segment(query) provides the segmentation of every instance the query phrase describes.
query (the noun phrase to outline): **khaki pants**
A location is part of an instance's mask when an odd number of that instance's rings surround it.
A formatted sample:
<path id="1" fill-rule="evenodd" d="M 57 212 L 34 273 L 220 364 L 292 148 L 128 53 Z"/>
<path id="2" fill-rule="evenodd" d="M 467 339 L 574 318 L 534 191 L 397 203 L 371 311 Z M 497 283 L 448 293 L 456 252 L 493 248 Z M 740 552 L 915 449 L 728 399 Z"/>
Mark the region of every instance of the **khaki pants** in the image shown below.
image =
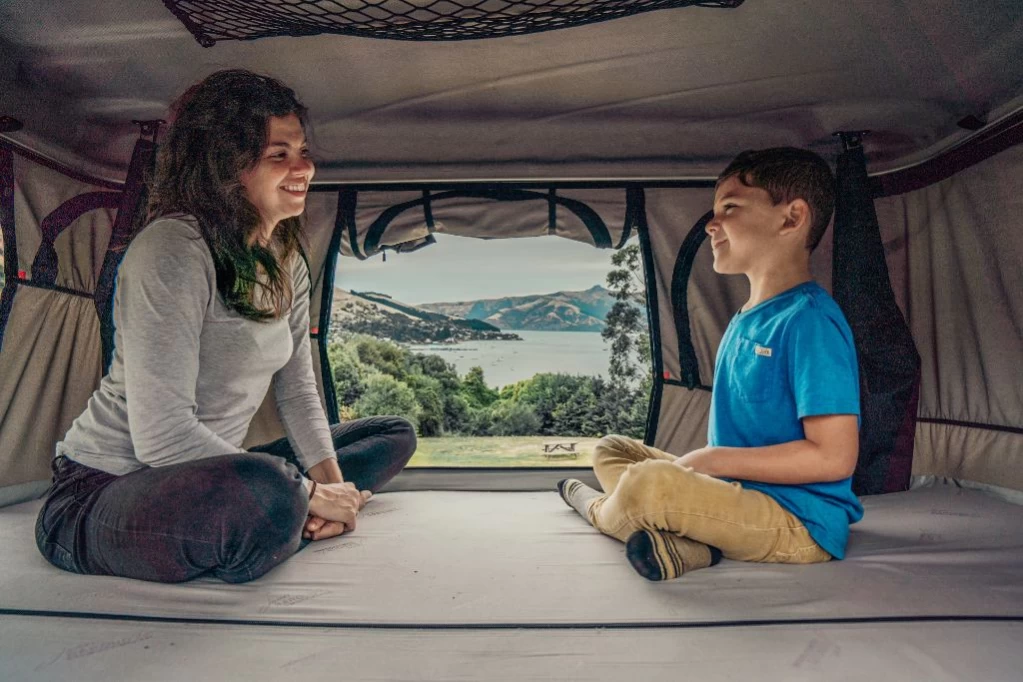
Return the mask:
<path id="1" fill-rule="evenodd" d="M 605 493 L 590 506 L 588 517 L 593 526 L 603 533 L 623 541 L 638 530 L 668 531 L 689 539 L 719 548 L 726 558 L 747 561 L 802 564 L 828 561 L 831 557 L 811 537 L 803 524 L 768 495 L 672 464 L 676 457 L 623 436 L 607 436 L 597 444 L 594 454 L 594 471 Z"/>

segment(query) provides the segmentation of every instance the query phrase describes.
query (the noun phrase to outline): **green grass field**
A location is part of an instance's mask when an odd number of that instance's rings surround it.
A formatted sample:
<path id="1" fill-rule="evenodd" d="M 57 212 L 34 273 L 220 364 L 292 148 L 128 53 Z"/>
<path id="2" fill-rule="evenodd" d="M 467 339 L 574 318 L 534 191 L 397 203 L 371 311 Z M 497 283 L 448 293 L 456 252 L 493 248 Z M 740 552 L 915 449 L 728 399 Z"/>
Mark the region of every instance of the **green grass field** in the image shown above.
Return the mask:
<path id="1" fill-rule="evenodd" d="M 409 463 L 409 467 L 559 467 L 572 466 L 591 467 L 593 447 L 599 439 L 591 438 L 545 436 L 523 436 L 519 437 L 457 437 L 419 438 L 417 451 Z M 572 458 L 559 450 L 555 456 L 549 458 L 544 455 L 544 443 L 575 443 L 576 457 Z"/>

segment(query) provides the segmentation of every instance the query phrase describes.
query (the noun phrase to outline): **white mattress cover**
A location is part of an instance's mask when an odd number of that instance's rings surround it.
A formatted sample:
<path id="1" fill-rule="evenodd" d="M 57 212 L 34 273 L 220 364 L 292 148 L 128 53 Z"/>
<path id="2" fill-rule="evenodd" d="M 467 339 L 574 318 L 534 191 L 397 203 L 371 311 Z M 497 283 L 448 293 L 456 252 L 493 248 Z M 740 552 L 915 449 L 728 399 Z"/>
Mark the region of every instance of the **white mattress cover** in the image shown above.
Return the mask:
<path id="1" fill-rule="evenodd" d="M 44 562 L 34 546 L 33 525 L 39 501 L 0 510 L 0 617 L 24 613 L 111 614 L 157 618 L 270 623 L 423 626 L 597 626 L 611 624 L 687 624 L 732 622 L 976 616 L 1023 617 L 1023 509 L 980 492 L 945 486 L 865 499 L 866 518 L 853 529 L 847 560 L 812 566 L 755 565 L 729 561 L 669 583 L 651 583 L 638 577 L 627 564 L 621 544 L 594 531 L 553 493 L 405 492 L 380 494 L 369 504 L 355 534 L 313 544 L 263 578 L 243 585 L 229 585 L 210 578 L 169 586 L 112 577 L 79 576 L 61 571 Z"/>

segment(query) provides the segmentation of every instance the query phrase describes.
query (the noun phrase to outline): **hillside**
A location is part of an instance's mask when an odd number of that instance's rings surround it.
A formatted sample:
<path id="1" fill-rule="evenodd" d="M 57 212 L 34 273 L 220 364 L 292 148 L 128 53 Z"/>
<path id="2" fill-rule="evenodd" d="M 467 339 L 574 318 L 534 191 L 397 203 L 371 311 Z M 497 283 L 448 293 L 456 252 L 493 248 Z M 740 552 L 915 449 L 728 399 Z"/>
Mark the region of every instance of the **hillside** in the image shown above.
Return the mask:
<path id="1" fill-rule="evenodd" d="M 352 292 L 334 288 L 334 303 L 331 318 L 331 340 L 335 340 L 340 332 L 362 333 L 403 343 L 453 343 L 472 340 L 521 340 L 519 336 L 503 332 L 497 327 L 484 321 L 462 319 L 438 312 L 430 311 L 396 301 L 385 295 L 371 292 Z"/>
<path id="2" fill-rule="evenodd" d="M 517 296 L 483 300 L 421 304 L 421 309 L 460 318 L 483 321 L 503 329 L 549 331 L 583 331 L 594 332 L 603 330 L 605 317 L 614 303 L 614 299 L 606 289 L 598 285 L 584 291 L 565 291 L 541 295 Z"/>

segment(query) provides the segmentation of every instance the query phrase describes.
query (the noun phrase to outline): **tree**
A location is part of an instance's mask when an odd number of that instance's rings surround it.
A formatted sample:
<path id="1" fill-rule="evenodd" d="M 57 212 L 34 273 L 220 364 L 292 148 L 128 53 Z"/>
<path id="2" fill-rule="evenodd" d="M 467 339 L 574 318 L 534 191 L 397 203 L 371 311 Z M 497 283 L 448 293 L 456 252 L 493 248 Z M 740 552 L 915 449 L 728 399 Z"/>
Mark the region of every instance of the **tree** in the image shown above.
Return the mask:
<path id="1" fill-rule="evenodd" d="M 444 432 L 445 416 L 445 406 L 444 391 L 440 380 L 417 373 L 406 376 L 406 382 L 413 392 L 416 401 L 421 407 L 418 425 L 418 435 L 425 437 L 442 436 Z"/>
<path id="2" fill-rule="evenodd" d="M 643 312 L 637 303 L 645 300 L 645 287 L 642 275 L 639 244 L 633 243 L 615 253 L 612 258 L 613 269 L 607 275 L 606 283 L 615 301 L 606 318 L 602 338 L 611 345 L 607 388 L 601 403 L 605 406 L 610 430 L 619 433 L 635 432 L 635 415 L 634 404 L 643 397 L 640 393 L 646 382 L 637 380 L 649 376 L 650 356 L 649 331 L 644 328 Z"/>
<path id="3" fill-rule="evenodd" d="M 472 407 L 476 408 L 487 407 L 498 399 L 498 392 L 486 385 L 483 371 L 481 367 L 473 366 L 462 380 L 460 392 Z"/>
<path id="4" fill-rule="evenodd" d="M 563 374 L 541 373 L 534 375 L 531 379 L 518 382 L 513 388 L 511 398 L 518 402 L 529 405 L 541 420 L 540 433 L 544 435 L 571 435 L 561 430 L 555 413 L 563 406 L 571 402 L 576 394 L 583 390 L 590 378 Z M 562 426 L 564 426 L 564 413 L 562 412 Z"/>
<path id="5" fill-rule="evenodd" d="M 364 381 L 369 372 L 365 366 L 361 363 L 355 350 L 349 343 L 330 343 L 327 349 L 327 353 L 334 382 L 339 410 L 344 407 L 351 407 L 361 397 L 364 390 Z"/>

